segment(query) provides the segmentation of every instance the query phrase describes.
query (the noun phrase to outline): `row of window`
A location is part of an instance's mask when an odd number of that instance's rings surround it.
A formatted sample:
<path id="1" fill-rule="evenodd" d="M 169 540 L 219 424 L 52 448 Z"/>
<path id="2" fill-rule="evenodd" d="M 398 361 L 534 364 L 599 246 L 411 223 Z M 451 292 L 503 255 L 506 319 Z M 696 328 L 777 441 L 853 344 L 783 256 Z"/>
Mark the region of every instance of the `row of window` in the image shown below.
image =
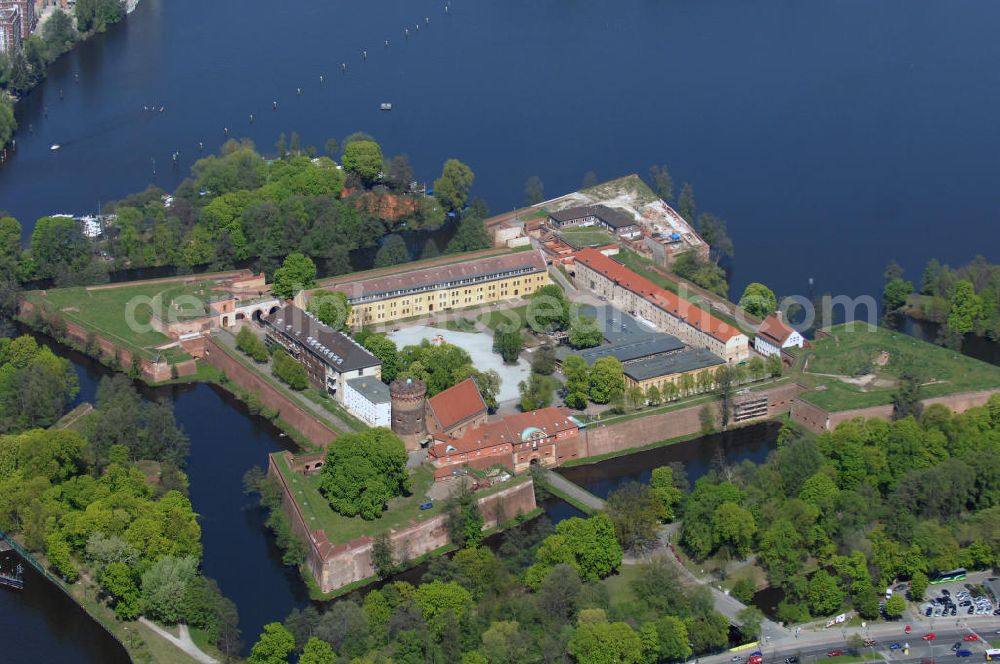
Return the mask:
<path id="1" fill-rule="evenodd" d="M 448 290 L 468 284 L 482 283 L 488 281 L 496 281 L 527 273 L 536 272 L 536 267 L 526 267 L 501 273 L 484 275 L 450 282 L 440 283 L 386 292 L 355 298 L 349 298 L 352 304 L 359 304 L 428 291 L 429 290 Z M 540 274 L 538 280 L 543 278 Z"/>

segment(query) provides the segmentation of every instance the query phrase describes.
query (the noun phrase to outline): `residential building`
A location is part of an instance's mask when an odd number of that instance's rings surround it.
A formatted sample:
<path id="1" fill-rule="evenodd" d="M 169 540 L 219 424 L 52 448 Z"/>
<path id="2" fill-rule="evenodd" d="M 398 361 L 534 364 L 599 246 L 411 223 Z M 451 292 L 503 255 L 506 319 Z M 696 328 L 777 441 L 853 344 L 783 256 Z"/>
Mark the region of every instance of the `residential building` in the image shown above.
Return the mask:
<path id="1" fill-rule="evenodd" d="M 802 335 L 784 321 L 781 311 L 766 318 L 759 327 L 754 339 L 754 347 L 756 351 L 765 356 L 780 354 L 783 349 L 794 347 L 802 347 L 804 343 Z"/>
<path id="2" fill-rule="evenodd" d="M 338 284 L 334 289 L 346 294 L 351 305 L 350 327 L 391 322 L 398 319 L 460 308 L 486 304 L 500 300 L 528 296 L 541 287 L 550 283 L 546 262 L 539 251 L 533 249 L 524 251 Z"/>
<path id="3" fill-rule="evenodd" d="M 0 5 L 0 53 L 11 53 L 20 49 L 22 45 L 21 21 L 18 7 L 13 5 L 9 6 Z"/>
<path id="4" fill-rule="evenodd" d="M 749 360 L 749 340 L 741 331 L 683 298 L 662 288 L 600 252 L 586 247 L 575 255 L 574 270 L 577 285 L 588 289 L 631 314 L 641 321 L 648 322 L 660 330 L 677 337 L 690 346 L 707 349 L 732 364 Z"/>
<path id="5" fill-rule="evenodd" d="M 379 378 L 369 376 L 351 378 L 346 381 L 344 395 L 344 405 L 349 411 L 373 427 L 390 427 L 392 423 L 391 400 L 389 388 Z"/>
<path id="6" fill-rule="evenodd" d="M 427 398 L 426 417 L 427 431 L 431 434 L 442 434 L 459 438 L 468 430 L 486 424 L 488 409 L 473 379 L 468 378 L 428 399 Z"/>
<path id="7" fill-rule="evenodd" d="M 577 226 L 597 226 L 617 236 L 631 239 L 641 236 L 640 226 L 632 215 L 617 209 L 602 205 L 587 205 L 551 212 L 548 217 L 549 224 L 555 229 Z"/>
<path id="8" fill-rule="evenodd" d="M 37 17 L 35 11 L 35 0 L 0 0 L 0 10 L 11 7 L 17 8 L 19 17 L 21 42 L 25 41 L 33 32 L 37 24 Z"/>
<path id="9" fill-rule="evenodd" d="M 457 468 L 467 466 L 481 470 L 499 464 L 514 472 L 523 472 L 532 465 L 555 466 L 566 456 L 578 456 L 578 451 L 580 425 L 565 407 L 548 407 L 543 409 L 507 416 L 501 420 L 466 430 L 462 436 L 436 435 L 428 452 L 428 458 L 435 467 L 435 476 L 439 478 L 448 476 Z"/>
<path id="10" fill-rule="evenodd" d="M 381 379 L 381 365 L 377 358 L 348 336 L 325 325 L 309 313 L 290 304 L 263 319 L 268 344 L 280 346 L 305 367 L 311 384 L 316 388 L 324 390 L 341 403 L 345 403 L 346 382 L 353 378 L 368 378 Z"/>

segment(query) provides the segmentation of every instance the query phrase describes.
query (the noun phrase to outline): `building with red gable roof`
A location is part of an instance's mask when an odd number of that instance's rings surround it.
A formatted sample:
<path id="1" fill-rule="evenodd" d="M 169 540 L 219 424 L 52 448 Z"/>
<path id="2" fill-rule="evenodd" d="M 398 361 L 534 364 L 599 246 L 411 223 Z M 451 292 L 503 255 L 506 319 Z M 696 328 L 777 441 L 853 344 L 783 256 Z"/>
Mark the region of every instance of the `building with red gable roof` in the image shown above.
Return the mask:
<path id="1" fill-rule="evenodd" d="M 435 467 L 435 476 L 439 478 L 449 476 L 454 469 L 464 466 L 482 470 L 499 464 L 514 472 L 523 472 L 535 463 L 546 467 L 557 465 L 565 458 L 579 456 L 578 445 L 581 441 L 579 423 L 571 417 L 569 410 L 563 407 L 548 407 L 542 409 L 508 416 L 501 420 L 466 430 L 463 435 L 453 436 L 442 433 L 436 434 L 428 451 L 428 458 Z"/>
<path id="2" fill-rule="evenodd" d="M 441 392 L 427 400 L 426 415 L 427 430 L 431 435 L 440 434 L 456 437 L 462 436 L 467 430 L 484 425 L 487 420 L 487 407 L 473 379 L 468 378 Z"/>
<path id="3" fill-rule="evenodd" d="M 804 343 L 802 335 L 784 321 L 781 312 L 767 316 L 758 329 L 754 341 L 754 348 L 763 355 L 768 356 L 780 354 L 782 349 L 793 347 L 802 347 Z"/>
<path id="4" fill-rule="evenodd" d="M 706 349 L 731 363 L 741 362 L 749 359 L 749 340 L 740 330 L 673 293 L 664 289 L 597 250 L 586 248 L 575 254 L 576 283 L 588 289 L 628 312 L 649 322 L 661 330 L 677 337 L 690 346 Z"/>

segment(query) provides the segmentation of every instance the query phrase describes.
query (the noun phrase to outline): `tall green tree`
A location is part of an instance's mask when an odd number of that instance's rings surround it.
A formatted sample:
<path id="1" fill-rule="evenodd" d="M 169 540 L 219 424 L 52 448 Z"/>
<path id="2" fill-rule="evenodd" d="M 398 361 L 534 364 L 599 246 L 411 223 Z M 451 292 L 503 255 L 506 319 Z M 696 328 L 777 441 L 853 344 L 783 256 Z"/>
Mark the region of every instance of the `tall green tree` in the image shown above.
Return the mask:
<path id="1" fill-rule="evenodd" d="M 366 519 L 374 519 L 380 517 L 390 499 L 409 491 L 410 481 L 406 469 L 407 455 L 402 441 L 388 429 L 376 428 L 357 433 L 344 434 L 337 439 L 337 444 L 328 448 L 320 480 L 320 490 L 329 501 L 333 510 L 346 516 L 360 516 Z"/>
<path id="2" fill-rule="evenodd" d="M 286 257 L 281 267 L 276 270 L 273 276 L 272 292 L 280 298 L 291 298 L 298 290 L 308 289 L 314 287 L 317 272 L 315 264 L 311 259 L 296 251 Z"/>
<path id="3" fill-rule="evenodd" d="M 527 205 L 535 205 L 544 201 L 544 184 L 539 176 L 533 175 L 526 180 L 524 187 L 524 200 Z"/>
<path id="4" fill-rule="evenodd" d="M 613 357 L 603 357 L 596 360 L 589 373 L 589 398 L 596 403 L 605 404 L 613 400 L 617 396 L 621 398 L 624 394 L 624 374 L 621 362 Z"/>
<path id="5" fill-rule="evenodd" d="M 747 285 L 739 301 L 739 306 L 748 313 L 759 318 L 765 318 L 774 313 L 777 309 L 777 300 L 773 291 L 763 284 L 757 282 L 753 282 Z"/>
<path id="6" fill-rule="evenodd" d="M 673 179 L 666 165 L 655 165 L 650 167 L 649 172 L 653 185 L 653 189 L 659 197 L 665 201 L 670 202 L 673 198 L 673 192 L 674 184 Z"/>
<path id="7" fill-rule="evenodd" d="M 679 213 L 693 228 L 695 220 L 696 205 L 693 187 L 689 183 L 685 182 L 682 187 L 678 201 Z"/>
<path id="8" fill-rule="evenodd" d="M 982 309 L 982 304 L 980 299 L 977 295 L 971 281 L 964 279 L 956 282 L 951 299 L 951 308 L 947 320 L 947 326 L 949 330 L 957 334 L 965 334 L 972 331 Z"/>
<path id="9" fill-rule="evenodd" d="M 248 664 L 287 664 L 289 657 L 295 649 L 295 638 L 281 623 L 273 622 L 265 625 L 263 631 L 252 648 L 251 653 L 247 660 Z"/>
<path id="10" fill-rule="evenodd" d="M 442 175 L 434 181 L 433 186 L 435 196 L 445 210 L 454 212 L 463 209 L 468 199 L 475 176 L 472 170 L 464 163 L 456 159 L 448 159 L 443 166 Z"/>
<path id="11" fill-rule="evenodd" d="M 375 256 L 374 263 L 374 267 L 386 267 L 408 262 L 410 258 L 409 252 L 404 239 L 399 235 L 394 234 L 386 237 Z"/>
<path id="12" fill-rule="evenodd" d="M 506 364 L 515 363 L 524 347 L 524 342 L 520 330 L 505 330 L 502 326 L 494 332 L 493 348 L 494 352 L 500 354 Z"/>
<path id="13" fill-rule="evenodd" d="M 356 140 L 345 145 L 342 163 L 345 169 L 358 175 L 364 183 L 371 184 L 377 180 L 383 168 L 383 156 L 380 146 L 376 142 L 369 140 Z"/>
<path id="14" fill-rule="evenodd" d="M 586 407 L 589 395 L 590 385 L 589 368 L 585 360 L 578 355 L 569 355 L 563 362 L 563 373 L 566 378 L 564 401 L 569 408 L 582 409 Z"/>

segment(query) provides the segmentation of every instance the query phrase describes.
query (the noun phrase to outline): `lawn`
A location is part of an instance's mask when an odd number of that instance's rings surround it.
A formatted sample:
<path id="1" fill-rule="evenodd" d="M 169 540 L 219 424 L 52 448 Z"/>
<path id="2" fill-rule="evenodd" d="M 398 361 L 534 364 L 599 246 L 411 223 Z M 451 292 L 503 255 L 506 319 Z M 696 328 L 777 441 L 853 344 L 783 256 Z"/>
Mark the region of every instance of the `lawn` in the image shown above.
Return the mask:
<path id="1" fill-rule="evenodd" d="M 567 243 L 577 248 L 593 246 L 602 246 L 616 243 L 615 237 L 605 231 L 595 227 L 575 227 L 561 230 L 560 235 Z"/>
<path id="2" fill-rule="evenodd" d="M 76 323 L 145 356 L 152 356 L 149 349 L 170 341 L 169 337 L 148 327 L 152 312 L 151 301 L 166 315 L 169 311 L 179 320 L 205 315 L 208 302 L 219 297 L 219 293 L 205 287 L 215 283 L 207 281 L 186 285 L 145 284 L 115 288 L 95 288 L 77 287 L 33 292 L 26 294 L 27 299 L 39 305 L 47 304 L 58 310 L 65 319 Z"/>
<path id="3" fill-rule="evenodd" d="M 476 319 L 489 328 L 494 331 L 502 324 L 508 324 L 515 321 L 522 327 L 526 325 L 526 314 L 528 305 L 524 304 L 519 306 L 491 311 L 482 314 Z"/>
<path id="4" fill-rule="evenodd" d="M 396 498 L 389 502 L 388 508 L 378 520 L 368 521 L 358 517 L 346 517 L 334 512 L 319 491 L 320 474 L 307 476 L 291 472 L 282 456 L 276 456 L 277 465 L 296 494 L 296 499 L 310 525 L 323 529 L 330 541 L 335 544 L 348 542 L 364 535 L 372 535 L 409 524 L 410 520 L 423 521 L 441 512 L 443 504 L 438 500 L 430 510 L 419 510 L 420 504 L 426 501 L 425 495 L 433 483 L 433 470 L 428 466 L 419 467 L 411 472 L 411 495 Z"/>
<path id="5" fill-rule="evenodd" d="M 637 565 L 629 565 L 623 564 L 620 568 L 619 573 L 608 577 L 602 580 L 601 583 L 608 591 L 608 595 L 612 600 L 614 605 L 627 604 L 636 600 L 631 584 L 638 578 L 640 567 Z"/>
<path id="6" fill-rule="evenodd" d="M 815 341 L 812 349 L 805 352 L 806 369 L 801 376 L 804 382 L 824 389 L 804 392 L 801 398 L 829 411 L 866 407 L 890 403 L 896 388 L 897 379 L 905 374 L 915 375 L 922 381 L 921 396 L 930 397 L 997 387 L 1000 383 L 1000 368 L 943 348 L 885 328 L 856 323 L 836 326 L 830 330 L 831 336 Z M 871 382 L 860 384 L 845 381 L 836 376 Z M 888 353 L 883 367 L 877 361 L 883 352 Z"/>

